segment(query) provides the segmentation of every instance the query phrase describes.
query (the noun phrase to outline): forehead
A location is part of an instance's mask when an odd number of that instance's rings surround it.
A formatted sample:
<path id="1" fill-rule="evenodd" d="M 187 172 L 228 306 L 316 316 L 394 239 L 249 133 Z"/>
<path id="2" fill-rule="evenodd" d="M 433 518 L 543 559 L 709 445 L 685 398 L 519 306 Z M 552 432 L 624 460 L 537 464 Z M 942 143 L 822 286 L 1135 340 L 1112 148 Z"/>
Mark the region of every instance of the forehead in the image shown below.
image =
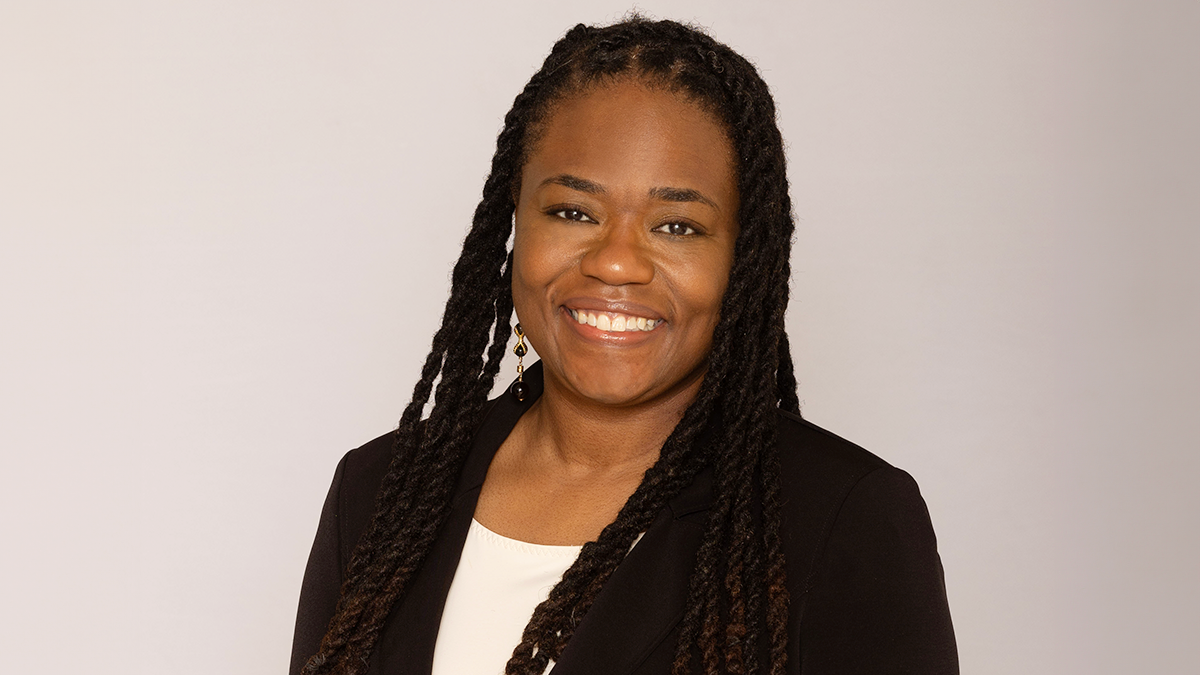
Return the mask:
<path id="1" fill-rule="evenodd" d="M 588 179 L 618 184 L 635 175 L 653 179 L 663 185 L 706 186 L 713 191 L 718 183 L 736 185 L 732 147 L 725 129 L 715 116 L 686 96 L 632 79 L 625 79 L 594 86 L 556 102 L 541 120 L 528 152 L 524 173 L 543 169 L 566 173 L 589 172 Z"/>

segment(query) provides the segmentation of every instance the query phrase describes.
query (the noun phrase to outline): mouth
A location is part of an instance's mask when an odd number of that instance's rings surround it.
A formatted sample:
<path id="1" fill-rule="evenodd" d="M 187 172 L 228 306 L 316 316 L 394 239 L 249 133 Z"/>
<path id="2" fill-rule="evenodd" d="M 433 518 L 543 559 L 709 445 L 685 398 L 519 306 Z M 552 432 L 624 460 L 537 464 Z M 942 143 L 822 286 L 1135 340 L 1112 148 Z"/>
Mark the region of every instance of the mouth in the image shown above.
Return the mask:
<path id="1" fill-rule="evenodd" d="M 605 312 L 566 308 L 572 318 L 580 324 L 585 324 L 596 328 L 601 331 L 613 333 L 632 332 L 650 332 L 663 323 L 663 321 L 635 315 L 611 312 Z"/>

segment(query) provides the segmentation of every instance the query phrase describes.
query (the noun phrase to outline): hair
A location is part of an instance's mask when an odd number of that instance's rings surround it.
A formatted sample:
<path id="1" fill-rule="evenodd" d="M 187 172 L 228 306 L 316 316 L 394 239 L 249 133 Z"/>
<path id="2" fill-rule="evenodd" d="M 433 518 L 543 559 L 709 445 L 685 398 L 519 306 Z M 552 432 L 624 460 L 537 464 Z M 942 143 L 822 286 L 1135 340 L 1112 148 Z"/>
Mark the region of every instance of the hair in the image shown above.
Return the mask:
<path id="1" fill-rule="evenodd" d="M 443 523 L 479 417 L 496 378 L 512 328 L 511 253 L 508 249 L 514 214 L 514 190 L 527 157 L 556 102 L 620 78 L 630 78 L 686 96 L 712 114 L 726 130 L 735 154 L 740 229 L 706 374 L 697 395 L 661 449 L 660 455 L 613 521 L 581 553 L 532 616 L 505 670 L 508 674 L 542 675 L 550 660 L 557 660 L 580 620 L 635 541 L 667 503 L 707 467 L 714 473 L 714 501 L 692 575 L 674 658 L 673 673 L 783 673 L 786 662 L 788 601 L 780 539 L 780 477 L 776 438 L 778 409 L 800 412 L 784 319 L 788 298 L 792 220 L 783 146 L 769 89 L 750 62 L 698 29 L 670 21 L 653 21 L 634 16 L 607 27 L 575 26 L 562 37 L 507 112 L 481 198 L 452 275 L 451 293 L 415 390 L 395 433 L 395 453 L 378 494 L 375 514 L 349 561 L 337 607 L 317 654 L 306 663 L 304 673 L 364 673 L 387 616 L 421 565 Z M 432 392 L 435 400 L 426 420 L 420 419 Z"/>

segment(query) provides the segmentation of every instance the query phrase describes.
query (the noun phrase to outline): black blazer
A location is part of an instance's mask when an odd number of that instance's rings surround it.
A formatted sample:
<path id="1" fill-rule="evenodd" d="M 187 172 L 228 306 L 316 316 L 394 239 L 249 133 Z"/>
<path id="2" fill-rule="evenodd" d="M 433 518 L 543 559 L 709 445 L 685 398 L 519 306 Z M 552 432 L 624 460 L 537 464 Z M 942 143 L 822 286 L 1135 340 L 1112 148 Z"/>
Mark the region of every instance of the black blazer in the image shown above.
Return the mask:
<path id="1" fill-rule="evenodd" d="M 778 430 L 784 490 L 783 538 L 790 598 L 788 671 L 807 675 L 833 673 L 958 673 L 957 656 L 936 542 L 925 505 L 912 477 L 868 452 L 791 414 L 781 413 Z M 703 473 L 664 509 L 603 588 L 553 668 L 555 675 L 669 674 L 693 562 L 712 499 L 712 473 Z M 522 404 L 507 394 L 489 403 L 459 482 L 447 522 L 408 591 L 392 610 L 371 659 L 371 675 L 429 674 L 442 610 L 490 460 L 520 418 L 541 392 L 540 368 L 530 368 L 526 377 L 531 392 Z M 343 572 L 357 540 L 370 521 L 376 492 L 391 459 L 391 433 L 348 453 L 339 464 L 323 510 L 302 587 L 291 665 L 293 675 L 315 653 L 336 605 Z"/>

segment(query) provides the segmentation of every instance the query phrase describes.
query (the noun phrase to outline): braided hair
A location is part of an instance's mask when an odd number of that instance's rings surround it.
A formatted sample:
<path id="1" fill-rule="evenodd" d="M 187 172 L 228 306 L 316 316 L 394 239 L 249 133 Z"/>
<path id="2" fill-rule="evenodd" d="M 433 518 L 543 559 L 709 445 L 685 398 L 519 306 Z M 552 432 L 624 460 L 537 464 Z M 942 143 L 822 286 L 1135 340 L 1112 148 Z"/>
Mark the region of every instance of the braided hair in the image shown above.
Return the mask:
<path id="1" fill-rule="evenodd" d="M 750 62 L 701 31 L 683 24 L 632 17 L 608 27 L 575 26 L 559 41 L 507 113 L 480 202 L 453 273 L 450 298 L 414 392 L 395 433 L 395 453 L 377 496 L 376 512 L 349 561 L 337 607 L 316 655 L 305 664 L 304 674 L 363 674 L 387 616 L 421 565 L 449 512 L 451 496 L 469 449 L 474 428 L 497 376 L 512 325 L 512 254 L 507 248 L 522 167 L 556 102 L 618 77 L 632 77 L 687 97 L 711 113 L 728 134 L 735 152 L 740 230 L 707 370 L 698 394 L 664 444 L 659 457 L 615 518 L 580 554 L 532 616 L 505 670 L 509 675 L 541 675 L 551 660 L 557 660 L 580 620 L 635 541 L 667 503 L 708 466 L 714 474 L 714 500 L 691 578 L 672 673 L 783 673 L 786 660 L 788 601 L 780 539 L 780 479 L 776 440 L 777 410 L 799 411 L 796 384 L 783 320 L 788 298 L 790 244 L 793 228 L 783 148 L 770 92 Z M 435 402 L 426 420 L 420 419 L 432 393 Z"/>

